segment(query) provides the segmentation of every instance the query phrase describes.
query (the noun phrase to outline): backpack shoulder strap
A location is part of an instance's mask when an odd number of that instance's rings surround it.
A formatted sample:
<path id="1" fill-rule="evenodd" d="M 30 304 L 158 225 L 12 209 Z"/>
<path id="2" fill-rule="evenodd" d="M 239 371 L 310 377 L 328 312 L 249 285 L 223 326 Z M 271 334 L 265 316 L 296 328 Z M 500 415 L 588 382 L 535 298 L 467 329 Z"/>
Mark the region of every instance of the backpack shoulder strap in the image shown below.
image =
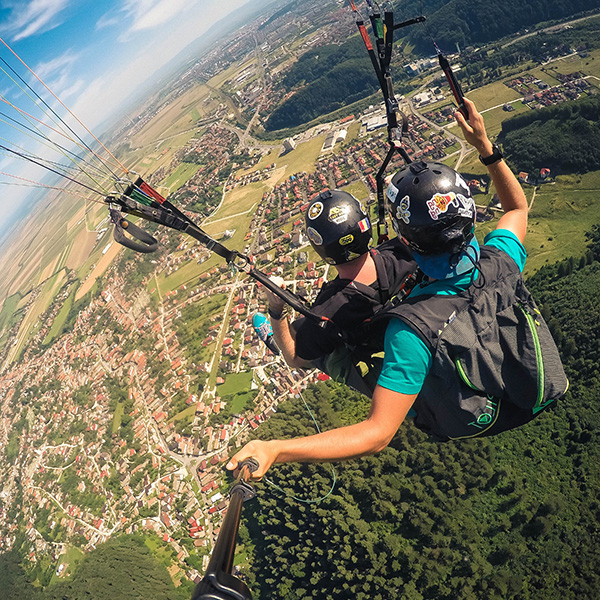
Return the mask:
<path id="1" fill-rule="evenodd" d="M 380 301 L 382 305 L 389 299 L 390 283 L 388 274 L 385 263 L 380 253 L 377 249 L 371 249 L 370 252 L 375 265 L 378 283 L 379 283 L 379 291 Z"/>
<path id="2" fill-rule="evenodd" d="M 472 285 L 457 295 L 444 295 L 424 294 L 413 297 L 408 297 L 404 302 L 393 305 L 381 316 L 400 319 L 412 328 L 433 353 L 436 347 L 440 336 L 446 327 L 451 323 L 463 312 L 477 306 L 480 297 L 495 288 L 496 282 L 503 280 L 506 276 L 513 277 L 517 268 L 513 260 L 505 253 L 499 250 L 482 246 L 479 266 L 485 282 L 485 286 L 479 287 Z"/>

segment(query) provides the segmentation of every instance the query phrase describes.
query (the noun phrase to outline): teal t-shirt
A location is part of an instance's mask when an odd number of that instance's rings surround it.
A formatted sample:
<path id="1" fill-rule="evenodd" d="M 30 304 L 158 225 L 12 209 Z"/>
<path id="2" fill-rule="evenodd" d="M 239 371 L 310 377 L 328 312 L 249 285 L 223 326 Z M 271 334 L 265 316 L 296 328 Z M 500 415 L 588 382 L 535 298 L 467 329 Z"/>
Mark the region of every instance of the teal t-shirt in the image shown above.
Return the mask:
<path id="1" fill-rule="evenodd" d="M 427 346 L 409 326 L 399 319 L 392 319 L 386 330 L 384 346 L 384 363 L 378 382 L 380 386 L 393 391 L 409 395 L 418 394 L 431 367 L 432 356 Z M 516 263 L 522 273 L 526 260 L 526 251 L 516 236 L 510 230 L 498 229 L 487 235 L 484 240 L 484 245 L 495 247 L 507 253 Z M 472 271 L 450 279 L 438 280 L 419 286 L 412 291 L 411 297 L 424 294 L 449 295 L 456 295 L 470 286 L 472 282 Z"/>

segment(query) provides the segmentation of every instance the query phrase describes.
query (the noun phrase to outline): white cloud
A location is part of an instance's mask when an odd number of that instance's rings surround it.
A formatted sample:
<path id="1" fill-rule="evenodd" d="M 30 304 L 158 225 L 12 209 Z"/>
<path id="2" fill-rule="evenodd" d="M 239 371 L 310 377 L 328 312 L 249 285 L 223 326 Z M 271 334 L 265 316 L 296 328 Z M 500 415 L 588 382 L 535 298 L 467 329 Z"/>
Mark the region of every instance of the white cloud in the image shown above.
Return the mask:
<path id="1" fill-rule="evenodd" d="M 131 29 L 132 32 L 155 28 L 165 23 L 170 20 L 175 16 L 188 9 L 195 3 L 188 0 L 129 0 L 129 9 L 135 17 Z"/>
<path id="2" fill-rule="evenodd" d="M 179 6 L 183 4 L 194 6 L 193 14 L 185 18 L 177 19 L 177 26 L 168 28 L 163 35 L 154 36 L 136 55 L 122 56 L 119 68 L 105 74 L 88 83 L 85 89 L 71 108 L 76 115 L 92 130 L 110 114 L 120 106 L 126 96 L 147 78 L 171 60 L 189 44 L 200 36 L 223 15 L 223 9 L 218 0 L 200 3 L 186 0 L 126 0 L 126 4 L 131 8 L 135 6 L 141 9 L 142 5 L 147 9 L 157 8 L 167 3 Z M 247 0 L 233 0 L 227 7 L 226 13 L 244 4 Z"/>
<path id="3" fill-rule="evenodd" d="M 81 78 L 75 79 L 73 73 L 77 66 L 80 55 L 68 49 L 66 52 L 47 61 L 38 63 L 33 69 L 34 73 L 46 84 L 53 94 L 62 101 L 66 101 L 81 90 L 85 86 L 85 82 Z M 30 83 L 34 89 L 52 108 L 61 112 L 60 102 L 48 92 L 38 83 L 37 79 L 31 76 Z M 35 101 L 36 106 L 53 121 L 54 121 L 40 101 Z"/>
<path id="4" fill-rule="evenodd" d="M 42 80 L 48 79 L 51 77 L 55 77 L 57 72 L 61 74 L 70 69 L 74 63 L 78 60 L 79 56 L 70 50 L 68 50 L 62 54 L 47 61 L 38 63 L 34 69 L 33 69 Z"/>
<path id="5" fill-rule="evenodd" d="M 59 90 L 58 97 L 66 102 L 74 96 L 78 95 L 86 86 L 85 80 L 81 79 L 76 80 L 78 81 L 64 81 L 68 86 Z"/>
<path id="6" fill-rule="evenodd" d="M 125 42 L 130 34 L 157 28 L 161 26 L 197 5 L 198 0 L 123 0 L 123 4 L 118 12 L 123 17 L 117 17 L 114 10 L 100 18 L 96 24 L 96 30 L 125 23 L 127 24 L 127 30 L 120 39 Z"/>
<path id="7" fill-rule="evenodd" d="M 113 14 L 115 13 L 111 11 L 111 12 L 104 15 L 97 21 L 95 28 L 98 30 L 117 25 L 122 21 L 118 17 Z"/>
<path id="8" fill-rule="evenodd" d="M 33 0 L 17 1 L 11 0 L 3 3 L 3 7 L 11 10 L 11 14 L 7 23 L 0 28 L 11 33 L 13 41 L 18 41 L 26 38 L 52 29 L 60 24 L 61 22 L 58 16 L 69 4 L 71 0 Z"/>

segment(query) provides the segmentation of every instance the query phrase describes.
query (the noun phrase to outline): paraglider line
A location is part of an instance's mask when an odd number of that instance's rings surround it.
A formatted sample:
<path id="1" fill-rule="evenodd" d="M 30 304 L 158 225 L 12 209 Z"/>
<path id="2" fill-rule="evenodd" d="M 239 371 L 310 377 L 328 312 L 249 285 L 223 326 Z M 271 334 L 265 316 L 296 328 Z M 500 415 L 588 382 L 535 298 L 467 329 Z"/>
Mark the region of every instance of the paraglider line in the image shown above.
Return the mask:
<path id="1" fill-rule="evenodd" d="M 81 143 L 78 143 L 66 133 L 65 135 L 67 138 L 86 150 L 97 158 L 102 167 L 111 175 L 116 178 L 116 176 L 110 167 L 110 162 L 97 155 L 85 142 L 48 104 L 9 64 L 0 56 L 0 59 L 19 79 L 28 89 L 24 88 L 7 73 L 4 69 L 0 68 L 18 88 L 26 94 L 35 105 L 39 107 L 33 97 L 29 94 L 27 90 L 31 91 L 35 97 L 47 107 L 56 117 L 77 139 Z M 61 126 L 52 116 L 42 109 L 42 110 L 56 125 Z M 47 138 L 53 143 L 53 141 Z"/>
<path id="2" fill-rule="evenodd" d="M 83 183 L 40 162 L 34 159 L 0 144 L 0 149 L 4 150 L 22 158 L 32 163 L 42 167 L 83 187 L 99 195 L 104 196 L 104 193 L 93 188 Z"/>
<path id="3" fill-rule="evenodd" d="M 104 149 L 119 165 L 125 173 L 129 173 L 129 171 L 102 143 L 64 103 L 52 91 L 42 80 L 17 54 L 5 41 L 1 36 L 0 41 L 30 72 L 46 89 L 75 119 Z"/>

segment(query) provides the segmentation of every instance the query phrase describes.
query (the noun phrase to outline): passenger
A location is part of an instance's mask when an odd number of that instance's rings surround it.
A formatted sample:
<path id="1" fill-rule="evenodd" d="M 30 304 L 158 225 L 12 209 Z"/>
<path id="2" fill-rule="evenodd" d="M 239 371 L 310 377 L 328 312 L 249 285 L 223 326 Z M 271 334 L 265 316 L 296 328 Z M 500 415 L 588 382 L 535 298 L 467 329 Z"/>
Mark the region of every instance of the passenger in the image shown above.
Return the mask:
<path id="1" fill-rule="evenodd" d="M 324 192 L 310 202 L 305 219 L 305 231 L 314 250 L 337 271 L 337 277 L 325 284 L 311 307 L 311 311 L 330 320 L 320 325 L 305 317 L 290 323 L 284 312 L 285 304 L 279 297 L 267 291 L 270 319 L 275 340 L 287 363 L 293 367 L 318 368 L 332 377 L 371 397 L 381 368 L 383 344 L 385 326 L 383 322 L 372 328 L 365 322 L 392 297 L 408 289 L 413 282 L 417 268 L 406 244 L 397 238 L 371 250 L 372 228 L 365 208 L 352 194 L 338 190 Z M 282 278 L 273 278 L 278 284 L 283 285 Z"/>

